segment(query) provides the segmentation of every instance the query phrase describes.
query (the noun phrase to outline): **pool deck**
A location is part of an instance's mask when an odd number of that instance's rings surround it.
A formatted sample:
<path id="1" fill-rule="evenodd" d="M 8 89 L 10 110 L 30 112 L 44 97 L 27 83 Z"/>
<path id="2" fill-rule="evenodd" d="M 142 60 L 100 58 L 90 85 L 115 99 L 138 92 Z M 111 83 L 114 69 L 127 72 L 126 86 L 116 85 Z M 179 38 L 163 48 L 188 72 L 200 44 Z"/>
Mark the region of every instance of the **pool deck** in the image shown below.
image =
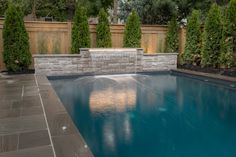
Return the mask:
<path id="1" fill-rule="evenodd" d="M 33 74 L 21 75 L 5 75 L 0 73 L 0 157 L 93 157 L 93 154 L 87 146 L 63 105 L 57 96 L 47 77 Z M 179 69 L 174 71 L 176 71 L 195 75 L 236 82 L 236 78 L 228 77 L 219 75 L 203 73 Z"/>
<path id="2" fill-rule="evenodd" d="M 44 76 L 37 76 L 32 74 L 22 75 L 4 75 L 0 73 L 0 157 L 92 157 L 93 155 L 81 136 L 53 89 L 48 79 Z"/>

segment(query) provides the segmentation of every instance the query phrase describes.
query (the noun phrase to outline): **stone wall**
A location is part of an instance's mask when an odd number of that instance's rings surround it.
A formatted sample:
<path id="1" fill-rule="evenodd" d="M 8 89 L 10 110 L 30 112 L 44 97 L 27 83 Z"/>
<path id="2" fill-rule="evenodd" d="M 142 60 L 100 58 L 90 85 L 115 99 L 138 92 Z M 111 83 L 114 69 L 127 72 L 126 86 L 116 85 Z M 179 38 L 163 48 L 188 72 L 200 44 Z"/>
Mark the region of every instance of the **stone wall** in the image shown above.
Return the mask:
<path id="1" fill-rule="evenodd" d="M 143 50 L 141 49 L 81 49 L 81 54 L 82 58 L 86 58 L 88 62 L 85 64 L 88 65 L 92 68 L 92 72 L 96 74 L 123 73 L 131 73 L 139 71 L 143 70 L 142 69 L 142 65 L 141 61 L 143 54 Z"/>
<path id="2" fill-rule="evenodd" d="M 177 54 L 175 53 L 158 53 L 156 54 L 145 54 L 143 55 L 142 64 L 143 68 L 143 72 L 156 71 L 161 71 L 165 70 L 176 69 L 177 67 Z"/>
<path id="3" fill-rule="evenodd" d="M 176 69 L 177 65 L 177 54 L 171 54 L 167 53 L 151 55 L 143 54 L 143 49 L 81 49 L 81 54 L 68 54 L 60 55 L 62 54 L 46 55 L 34 55 L 34 59 L 35 65 L 34 64 L 36 74 L 51 75 L 77 74 L 104 74 L 123 73 L 127 73 L 159 71 L 174 69 Z"/>
<path id="4" fill-rule="evenodd" d="M 35 73 L 38 74 L 52 75 L 61 74 L 84 73 L 82 72 L 85 71 L 89 71 L 87 67 L 85 69 L 83 65 L 85 64 L 83 58 L 82 60 L 81 55 L 73 55 L 75 54 L 67 55 L 56 54 L 54 55 L 34 55 L 34 61 Z"/>

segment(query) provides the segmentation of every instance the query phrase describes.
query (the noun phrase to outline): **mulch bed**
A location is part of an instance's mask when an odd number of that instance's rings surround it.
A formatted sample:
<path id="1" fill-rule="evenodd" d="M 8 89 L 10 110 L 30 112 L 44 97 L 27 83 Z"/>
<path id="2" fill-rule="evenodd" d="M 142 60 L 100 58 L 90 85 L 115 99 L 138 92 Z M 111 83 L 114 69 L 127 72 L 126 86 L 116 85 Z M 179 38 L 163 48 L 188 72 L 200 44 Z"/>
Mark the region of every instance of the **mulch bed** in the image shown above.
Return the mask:
<path id="1" fill-rule="evenodd" d="M 195 71 L 209 73 L 224 75 L 225 76 L 236 77 L 236 67 L 228 69 L 217 68 L 209 67 L 203 68 L 199 66 L 190 65 L 184 64 L 186 65 L 178 65 L 179 70 L 180 69 L 183 69 Z"/>

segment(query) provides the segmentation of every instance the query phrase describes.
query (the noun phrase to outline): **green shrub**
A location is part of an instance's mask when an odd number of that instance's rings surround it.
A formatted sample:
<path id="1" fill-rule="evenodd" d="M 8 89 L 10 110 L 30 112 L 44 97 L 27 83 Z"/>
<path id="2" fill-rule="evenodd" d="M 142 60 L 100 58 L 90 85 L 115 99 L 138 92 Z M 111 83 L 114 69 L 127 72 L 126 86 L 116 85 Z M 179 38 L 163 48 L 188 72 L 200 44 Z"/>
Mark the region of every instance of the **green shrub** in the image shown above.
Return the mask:
<path id="1" fill-rule="evenodd" d="M 221 15 L 219 7 L 218 8 L 217 4 L 213 4 L 210 9 L 207 16 L 204 29 L 203 40 L 202 58 L 201 63 L 202 67 L 219 67 L 220 46 L 222 34 L 222 30 Z"/>
<path id="2" fill-rule="evenodd" d="M 200 16 L 200 12 L 196 10 L 193 10 L 192 13 L 188 19 L 187 27 L 186 32 L 186 41 L 185 48 L 183 56 L 184 63 L 199 65 L 200 64 L 201 46 L 201 27 Z"/>
<path id="3" fill-rule="evenodd" d="M 176 53 L 178 52 L 179 40 L 179 29 L 178 24 L 176 18 L 177 17 L 173 17 L 169 23 L 168 21 L 168 27 L 166 41 L 166 46 L 165 51 L 169 53 Z"/>
<path id="4" fill-rule="evenodd" d="M 232 35 L 233 39 L 233 52 L 236 53 L 236 0 L 231 0 L 229 4 L 229 6 L 226 12 L 228 13 L 226 15 L 229 22 L 230 22 L 228 27 L 229 27 L 230 34 Z"/>
<path id="5" fill-rule="evenodd" d="M 225 11 L 222 19 L 223 23 L 223 29 L 221 43 L 220 56 L 219 60 L 220 64 L 221 67 L 228 68 L 234 66 L 235 62 L 233 55 L 236 49 L 236 9 L 236 0 L 231 0 L 228 7 L 227 7 Z"/>
<path id="6" fill-rule="evenodd" d="M 78 7 L 76 10 L 75 16 L 74 19 L 74 23 L 72 29 L 72 45 L 71 52 L 74 53 L 78 53 L 81 51 L 78 49 L 83 48 L 89 48 L 90 46 L 90 35 L 88 22 L 87 13 L 86 9 L 82 7 Z"/>
<path id="7" fill-rule="evenodd" d="M 3 52 L 4 62 L 8 71 L 21 71 L 27 69 L 31 63 L 31 56 L 29 44 L 29 38 L 26 30 L 24 24 L 22 11 L 13 4 L 10 3 L 6 12 L 6 17 L 4 22 L 3 31 L 3 42 L 4 50 Z"/>
<path id="8" fill-rule="evenodd" d="M 96 35 L 96 44 L 98 48 L 107 48 L 112 47 L 112 43 L 111 36 L 110 28 L 108 18 L 108 16 L 104 9 L 101 9 L 99 13 L 98 19 L 98 23 L 96 29 L 97 34 Z"/>
<path id="9" fill-rule="evenodd" d="M 124 36 L 123 43 L 124 47 L 133 48 L 137 48 L 141 47 L 141 32 L 140 21 L 136 11 L 133 10 L 131 14 L 129 16 L 127 22 L 125 26 Z"/>

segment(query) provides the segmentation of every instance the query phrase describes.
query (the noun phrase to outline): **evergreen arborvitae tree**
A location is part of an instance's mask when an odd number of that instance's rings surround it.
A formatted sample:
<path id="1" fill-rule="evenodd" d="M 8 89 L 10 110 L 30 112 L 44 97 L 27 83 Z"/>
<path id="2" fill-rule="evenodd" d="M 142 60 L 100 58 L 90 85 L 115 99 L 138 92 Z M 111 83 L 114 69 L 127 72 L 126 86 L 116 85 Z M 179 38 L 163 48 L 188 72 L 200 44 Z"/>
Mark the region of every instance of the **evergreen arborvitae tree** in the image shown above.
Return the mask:
<path id="1" fill-rule="evenodd" d="M 220 66 L 225 68 L 229 68 L 235 65 L 235 61 L 233 55 L 233 54 L 236 50 L 236 10 L 236 0 L 231 0 L 228 7 L 227 7 L 225 11 L 222 19 L 223 23 L 223 27 L 221 43 L 220 56 L 219 60 L 220 64 Z"/>
<path id="2" fill-rule="evenodd" d="M 124 47 L 133 48 L 139 48 L 141 45 L 141 29 L 140 22 L 137 12 L 133 10 L 131 14 L 129 15 L 125 28 L 124 34 L 123 45 Z"/>
<path id="3" fill-rule="evenodd" d="M 231 0 L 229 4 L 229 8 L 227 10 L 227 18 L 229 22 L 230 20 L 229 26 L 228 26 L 230 31 L 232 35 L 233 41 L 233 52 L 236 53 L 236 0 Z"/>
<path id="4" fill-rule="evenodd" d="M 112 43 L 111 36 L 110 28 L 108 18 L 108 16 L 104 9 L 101 9 L 99 13 L 98 19 L 98 23 L 96 29 L 96 44 L 98 48 L 108 48 L 112 47 Z"/>
<path id="5" fill-rule="evenodd" d="M 79 30 L 78 26 L 80 21 L 81 21 L 81 15 L 80 15 L 81 13 L 79 8 L 78 6 L 75 12 L 75 15 L 73 21 L 72 31 L 71 34 L 72 34 L 71 37 L 71 53 L 77 53 L 81 52 L 79 51 L 79 47 L 78 40 L 79 40 L 78 35 Z"/>
<path id="6" fill-rule="evenodd" d="M 166 41 L 166 49 L 165 51 L 169 53 L 176 53 L 178 52 L 179 40 L 179 29 L 176 17 L 173 17 L 169 23 L 168 21 L 168 27 Z"/>
<path id="7" fill-rule="evenodd" d="M 201 49 L 201 27 L 200 16 L 200 12 L 197 10 L 193 10 L 191 15 L 188 19 L 186 34 L 186 39 L 185 48 L 184 52 L 183 57 L 185 63 L 190 64 L 199 65 L 201 60 L 200 61 Z"/>
<path id="8" fill-rule="evenodd" d="M 90 36 L 89 27 L 87 14 L 87 10 L 85 8 L 81 8 L 81 22 L 80 22 L 78 27 L 79 29 L 79 47 L 82 48 L 90 48 Z"/>
<path id="9" fill-rule="evenodd" d="M 222 35 L 222 30 L 221 15 L 220 10 L 217 4 L 213 4 L 210 9 L 207 16 L 204 29 L 203 40 L 203 44 L 201 65 L 204 67 L 218 67 L 219 65 L 220 48 Z"/>
<path id="10" fill-rule="evenodd" d="M 76 10 L 75 16 L 74 19 L 74 23 L 72 29 L 72 45 L 71 52 L 74 53 L 78 53 L 81 51 L 78 49 L 83 48 L 89 48 L 90 46 L 90 37 L 89 26 L 88 22 L 87 13 L 86 9 L 82 7 L 78 7 Z"/>
<path id="11" fill-rule="evenodd" d="M 4 62 L 8 71 L 22 71 L 28 69 L 28 68 L 31 63 L 31 56 L 29 42 L 29 38 L 24 24 L 23 17 L 24 16 L 21 10 L 11 3 L 9 3 L 8 8 L 6 12 L 6 17 L 4 22 L 3 31 L 3 42 L 4 50 L 3 52 Z"/>

